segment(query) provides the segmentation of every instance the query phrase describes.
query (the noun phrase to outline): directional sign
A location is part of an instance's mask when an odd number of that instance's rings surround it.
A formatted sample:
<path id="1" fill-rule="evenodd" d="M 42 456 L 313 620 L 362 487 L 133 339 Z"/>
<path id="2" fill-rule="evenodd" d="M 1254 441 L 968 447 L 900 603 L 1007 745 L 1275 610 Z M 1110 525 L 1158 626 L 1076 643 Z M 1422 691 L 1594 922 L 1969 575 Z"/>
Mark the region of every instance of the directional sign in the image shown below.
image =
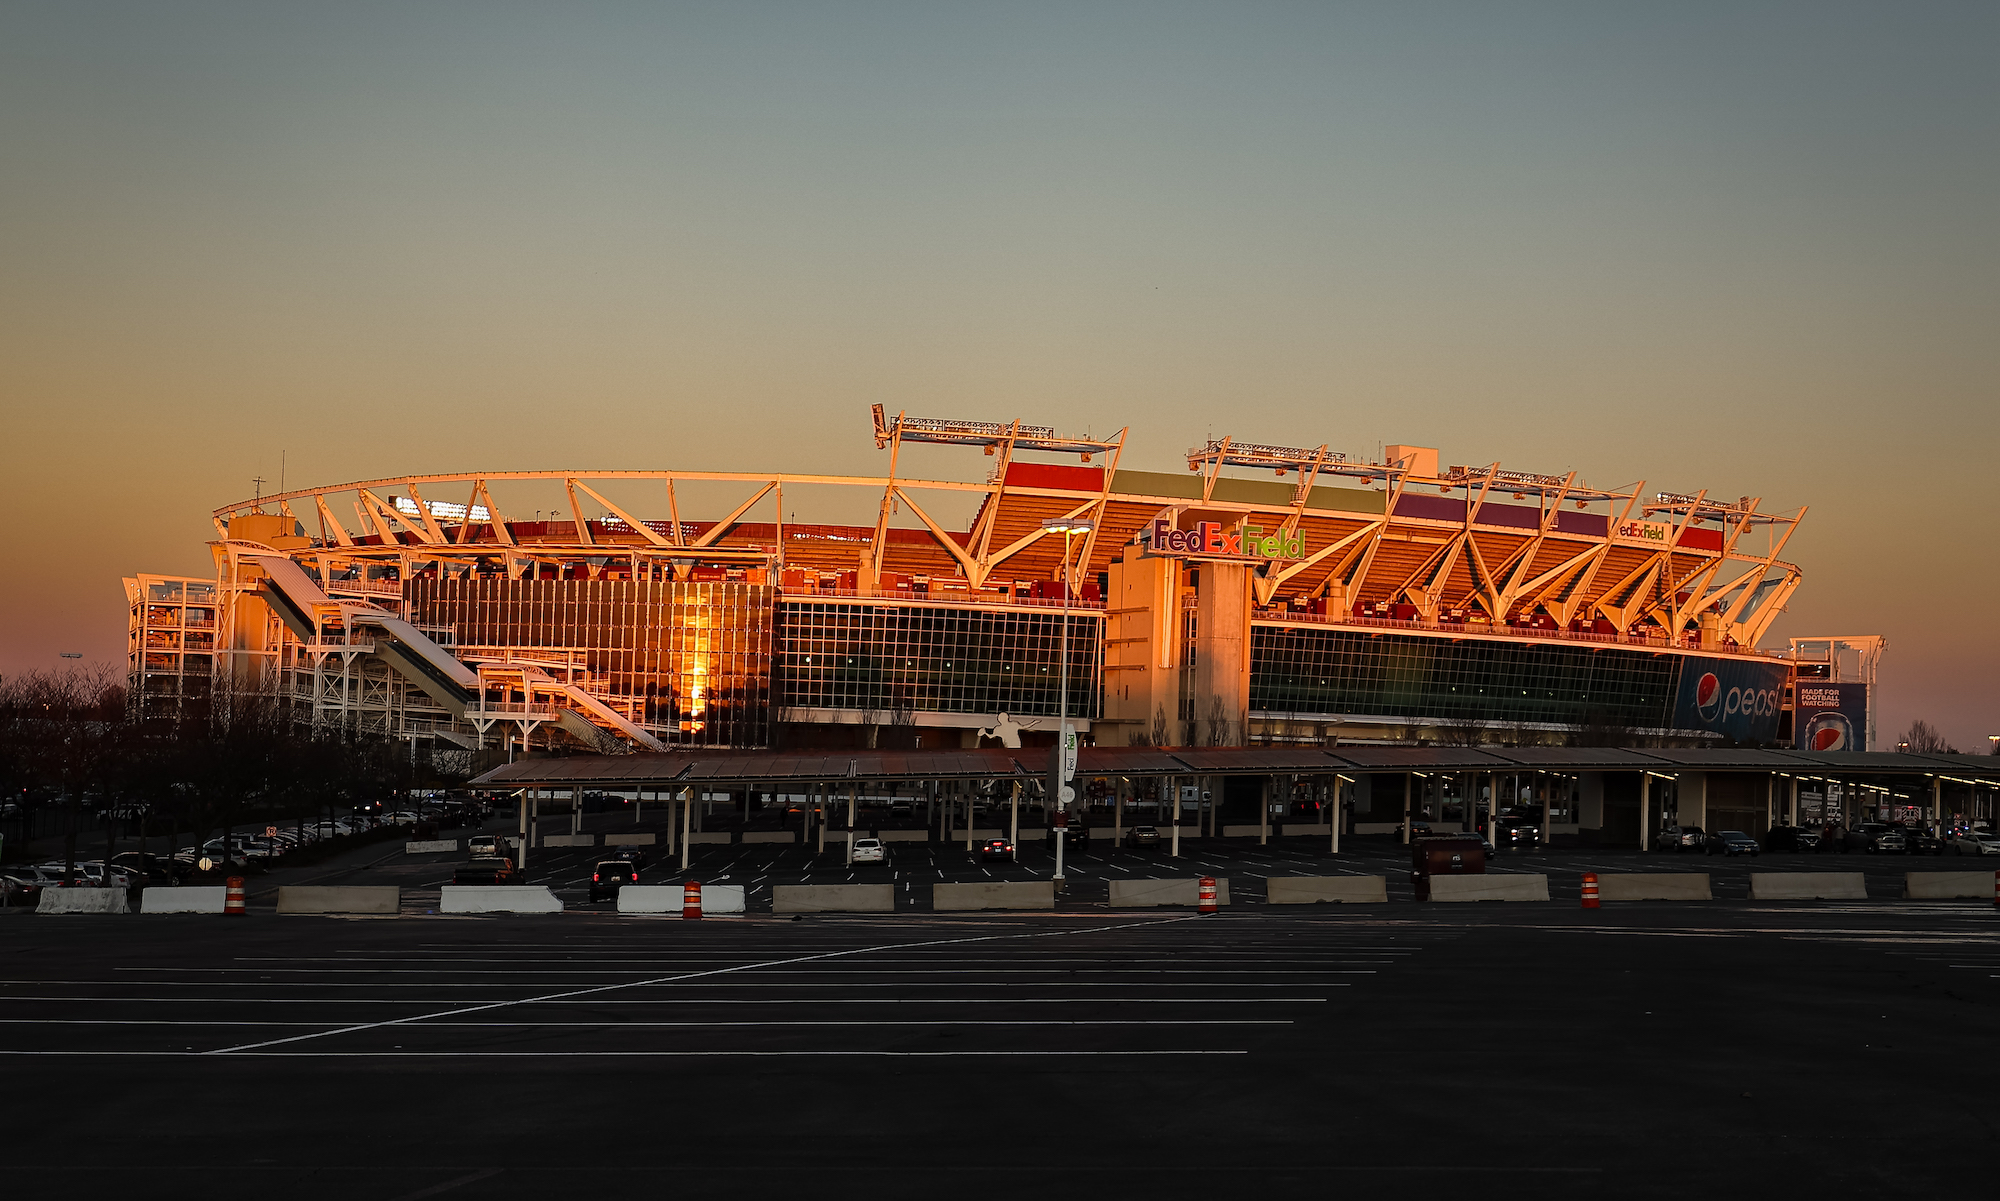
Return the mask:
<path id="1" fill-rule="evenodd" d="M 1078 765 L 1078 735 L 1074 725 L 1064 722 L 1060 734 L 1060 745 L 1062 749 L 1062 760 L 1061 771 L 1062 779 L 1066 782 L 1075 777 Z M 1065 796 L 1065 804 L 1070 798 Z"/>
<path id="2" fill-rule="evenodd" d="M 1075 790 L 1070 786 L 1066 784 L 1061 787 L 1059 794 L 1059 804 L 1066 806 L 1073 803 L 1075 799 Z M 1068 824 L 1065 816 L 1064 825 Z"/>

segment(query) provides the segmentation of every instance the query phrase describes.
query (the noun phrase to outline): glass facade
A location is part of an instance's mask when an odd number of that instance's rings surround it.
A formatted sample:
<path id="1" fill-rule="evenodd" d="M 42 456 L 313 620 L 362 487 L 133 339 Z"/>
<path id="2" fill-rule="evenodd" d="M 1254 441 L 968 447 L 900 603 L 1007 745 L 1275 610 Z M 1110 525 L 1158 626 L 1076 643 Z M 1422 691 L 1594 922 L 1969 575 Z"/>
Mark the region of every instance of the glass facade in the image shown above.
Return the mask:
<path id="1" fill-rule="evenodd" d="M 687 745 L 754 747 L 768 745 L 775 590 L 767 586 L 737 583 L 577 580 L 441 579 L 416 578 L 405 583 L 406 610 L 413 623 L 452 627 L 461 654 L 474 658 L 481 647 L 573 652 L 608 694 L 603 698 L 667 742 Z"/>
<path id="2" fill-rule="evenodd" d="M 1251 709 L 1296 714 L 1336 714 L 1580 725 L 1590 723 L 1648 728 L 1672 727 L 1683 656 L 1629 650 L 1366 633 L 1345 630 L 1252 625 Z"/>
<path id="3" fill-rule="evenodd" d="M 786 707 L 1054 716 L 1058 713 L 1062 611 L 1027 607 L 1004 611 L 787 599 L 781 604 L 778 665 L 782 703 Z M 1095 611 L 1069 614 L 1069 712 L 1075 717 L 1096 718 L 1100 701 L 1099 654 L 1103 616 Z"/>

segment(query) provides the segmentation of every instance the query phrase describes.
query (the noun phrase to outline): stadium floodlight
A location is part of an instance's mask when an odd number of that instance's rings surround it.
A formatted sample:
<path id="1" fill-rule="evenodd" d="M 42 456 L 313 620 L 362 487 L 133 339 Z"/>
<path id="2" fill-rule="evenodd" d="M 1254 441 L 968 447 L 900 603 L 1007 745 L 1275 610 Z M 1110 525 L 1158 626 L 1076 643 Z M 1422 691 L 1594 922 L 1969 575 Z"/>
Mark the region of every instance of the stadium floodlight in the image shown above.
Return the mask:
<path id="1" fill-rule="evenodd" d="M 1089 520 L 1077 518 L 1057 518 L 1044 520 L 1041 524 L 1041 529 L 1048 532 L 1071 534 L 1087 533 L 1095 527 Z"/>
<path id="2" fill-rule="evenodd" d="M 1043 531 L 1063 534 L 1064 553 L 1061 583 L 1062 597 L 1057 744 L 1052 753 L 1050 793 L 1063 819 L 1055 824 L 1056 858 L 1053 880 L 1058 891 L 1063 888 L 1067 808 L 1072 796 L 1069 781 L 1074 769 L 1074 737 L 1067 714 L 1069 603 L 1073 575 L 1070 565 L 1070 539 L 1076 535 L 1088 533 L 1095 527 L 1090 520 L 1078 518 L 1045 519 L 1041 524 Z"/>

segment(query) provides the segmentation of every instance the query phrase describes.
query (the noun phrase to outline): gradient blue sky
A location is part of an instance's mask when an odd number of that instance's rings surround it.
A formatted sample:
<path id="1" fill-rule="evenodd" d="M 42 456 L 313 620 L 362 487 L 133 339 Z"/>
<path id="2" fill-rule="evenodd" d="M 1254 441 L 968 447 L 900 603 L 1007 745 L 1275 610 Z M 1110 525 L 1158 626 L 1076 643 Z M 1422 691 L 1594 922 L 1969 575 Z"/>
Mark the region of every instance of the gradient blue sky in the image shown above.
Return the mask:
<path id="1" fill-rule="evenodd" d="M 0 461 L 10 585 L 0 591 L 0 669 L 122 653 L 122 573 L 206 571 L 206 515 L 288 461 L 293 486 L 427 470 L 670 466 L 875 472 L 865 406 L 1134 431 L 1127 463 L 1164 470 L 1207 433 L 1372 452 L 1385 441 L 1438 445 L 1449 462 L 1487 462 L 1813 507 L 1789 551 L 1808 576 L 1775 634 L 1886 633 L 1881 733 L 1925 715 L 1968 750 L 2000 730 L 1993 475 L 2000 438 L 2000 4 L 801 5 L 328 5 L 0 3 Z"/>

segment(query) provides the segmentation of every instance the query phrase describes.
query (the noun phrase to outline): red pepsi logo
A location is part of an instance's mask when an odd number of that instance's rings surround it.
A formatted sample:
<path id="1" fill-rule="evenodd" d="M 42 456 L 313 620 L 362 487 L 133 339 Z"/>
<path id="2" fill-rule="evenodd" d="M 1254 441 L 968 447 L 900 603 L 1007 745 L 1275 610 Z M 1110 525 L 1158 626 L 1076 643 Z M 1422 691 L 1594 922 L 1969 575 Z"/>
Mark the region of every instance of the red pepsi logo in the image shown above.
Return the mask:
<path id="1" fill-rule="evenodd" d="M 1698 713 L 1703 721 L 1714 721 L 1719 711 L 1721 696 L 1721 688 L 1719 678 L 1713 673 L 1705 673 L 1697 683 L 1696 702 Z"/>

